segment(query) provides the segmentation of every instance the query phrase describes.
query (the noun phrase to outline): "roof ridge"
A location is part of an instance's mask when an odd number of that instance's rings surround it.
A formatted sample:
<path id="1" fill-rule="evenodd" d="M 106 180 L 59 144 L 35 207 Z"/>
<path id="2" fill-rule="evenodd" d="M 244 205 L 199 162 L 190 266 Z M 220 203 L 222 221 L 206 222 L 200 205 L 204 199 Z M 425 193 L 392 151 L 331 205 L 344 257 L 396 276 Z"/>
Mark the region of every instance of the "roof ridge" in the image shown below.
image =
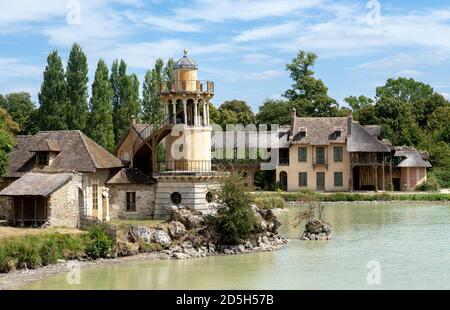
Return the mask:
<path id="1" fill-rule="evenodd" d="M 78 132 L 82 141 L 83 145 L 84 146 L 86 150 L 89 155 L 90 160 L 92 163 L 94 167 L 94 171 L 95 170 L 97 169 L 97 165 L 94 158 L 89 149 L 89 148 L 86 143 L 84 139 L 85 134 L 78 130 Z"/>

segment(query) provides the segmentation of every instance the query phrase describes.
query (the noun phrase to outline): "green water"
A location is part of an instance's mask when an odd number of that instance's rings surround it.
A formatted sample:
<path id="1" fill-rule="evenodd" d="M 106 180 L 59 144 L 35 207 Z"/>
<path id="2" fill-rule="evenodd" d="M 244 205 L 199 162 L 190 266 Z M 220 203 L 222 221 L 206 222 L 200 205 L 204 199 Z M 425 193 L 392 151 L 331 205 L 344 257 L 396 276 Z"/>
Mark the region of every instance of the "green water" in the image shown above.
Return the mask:
<path id="1" fill-rule="evenodd" d="M 329 206 L 326 210 L 326 218 L 333 226 L 333 239 L 329 241 L 315 241 L 307 242 L 298 240 L 299 229 L 294 229 L 289 224 L 297 209 L 293 208 L 279 216 L 283 224 L 281 233 L 292 239 L 291 243 L 276 252 L 228 256 L 221 256 L 187 260 L 164 260 L 137 262 L 100 266 L 81 270 L 81 285 L 68 285 L 64 273 L 32 284 L 26 289 L 450 289 L 450 205 L 422 205 L 414 204 L 409 206 L 401 205 L 355 205 Z M 368 284 L 366 278 L 369 271 L 366 265 L 371 260 L 379 261 L 381 269 L 380 285 Z"/>

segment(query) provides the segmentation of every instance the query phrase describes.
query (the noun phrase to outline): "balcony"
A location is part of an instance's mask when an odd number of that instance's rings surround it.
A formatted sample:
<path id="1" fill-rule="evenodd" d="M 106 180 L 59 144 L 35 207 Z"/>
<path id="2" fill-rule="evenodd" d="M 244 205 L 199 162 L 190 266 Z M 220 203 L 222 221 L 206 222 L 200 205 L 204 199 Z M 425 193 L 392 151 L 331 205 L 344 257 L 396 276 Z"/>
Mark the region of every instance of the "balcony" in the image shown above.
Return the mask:
<path id="1" fill-rule="evenodd" d="M 199 94 L 214 95 L 214 82 L 210 81 L 192 80 L 176 80 L 174 81 L 166 81 L 160 83 L 160 94 L 169 94 L 182 93 L 195 94 Z"/>

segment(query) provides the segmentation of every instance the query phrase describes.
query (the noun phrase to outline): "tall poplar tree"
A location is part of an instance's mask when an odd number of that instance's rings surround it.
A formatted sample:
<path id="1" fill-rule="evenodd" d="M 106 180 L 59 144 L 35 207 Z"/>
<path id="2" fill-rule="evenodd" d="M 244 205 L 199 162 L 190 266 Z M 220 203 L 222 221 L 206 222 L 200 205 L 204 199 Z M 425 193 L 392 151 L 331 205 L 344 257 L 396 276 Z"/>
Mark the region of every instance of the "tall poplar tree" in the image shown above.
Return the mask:
<path id="1" fill-rule="evenodd" d="M 163 120 L 164 114 L 163 102 L 161 100 L 158 93 L 159 92 L 160 84 L 164 79 L 166 72 L 173 75 L 173 69 L 173 64 L 171 69 L 168 67 L 164 68 L 164 62 L 162 59 L 158 58 L 155 63 L 155 67 L 151 71 L 147 71 L 145 78 L 143 90 L 143 120 L 150 124 L 161 124 Z M 172 70 L 172 73 L 170 73 L 169 69 Z"/>
<path id="2" fill-rule="evenodd" d="M 37 116 L 38 120 L 38 126 L 40 130 L 64 130 L 68 128 L 67 123 L 67 116 L 66 112 L 68 103 L 67 98 L 67 84 L 65 78 L 63 64 L 56 50 L 54 50 L 49 55 L 47 59 L 47 65 L 45 69 L 43 81 L 39 95 L 38 94 L 40 105 Z"/>
<path id="3" fill-rule="evenodd" d="M 111 151 L 113 151 L 115 144 L 113 122 L 113 115 L 112 102 L 114 93 L 109 79 L 109 75 L 107 65 L 101 58 L 98 63 L 93 84 L 92 85 L 92 94 L 90 102 L 90 110 L 88 126 L 88 132 L 89 136 L 102 146 Z"/>
<path id="4" fill-rule="evenodd" d="M 67 95 L 69 102 L 67 112 L 67 125 L 69 130 L 85 130 L 88 117 L 88 85 L 87 87 L 88 79 L 88 69 L 87 58 L 79 45 L 75 43 L 72 47 L 69 57 L 66 73 L 67 87 Z"/>

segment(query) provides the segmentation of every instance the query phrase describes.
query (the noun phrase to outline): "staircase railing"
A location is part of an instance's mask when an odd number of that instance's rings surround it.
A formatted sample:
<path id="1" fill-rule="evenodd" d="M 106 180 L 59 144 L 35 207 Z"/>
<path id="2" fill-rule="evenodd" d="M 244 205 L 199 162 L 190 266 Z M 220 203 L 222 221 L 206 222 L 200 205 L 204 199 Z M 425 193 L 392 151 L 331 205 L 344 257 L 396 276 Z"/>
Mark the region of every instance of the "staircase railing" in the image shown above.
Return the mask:
<path id="1" fill-rule="evenodd" d="M 159 130 L 165 126 L 174 124 L 173 123 L 173 117 L 170 117 L 170 116 L 165 119 L 159 124 L 150 124 L 146 126 L 139 132 L 138 131 L 138 135 L 135 140 L 133 146 L 133 154 L 137 154 L 136 153 L 142 144 L 143 143 L 152 135 Z"/>

